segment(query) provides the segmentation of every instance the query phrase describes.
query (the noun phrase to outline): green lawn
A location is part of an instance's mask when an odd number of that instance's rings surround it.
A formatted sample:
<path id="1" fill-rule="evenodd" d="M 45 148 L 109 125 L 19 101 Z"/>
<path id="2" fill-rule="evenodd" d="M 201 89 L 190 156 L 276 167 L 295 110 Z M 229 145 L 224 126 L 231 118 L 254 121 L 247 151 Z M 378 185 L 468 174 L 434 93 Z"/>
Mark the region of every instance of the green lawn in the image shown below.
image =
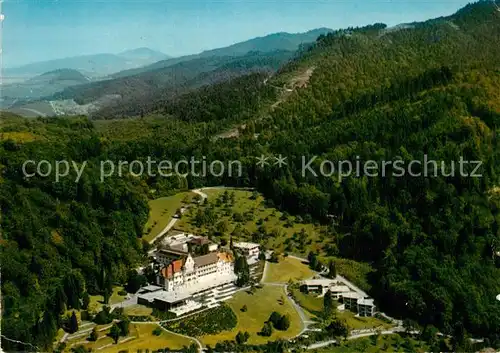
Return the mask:
<path id="1" fill-rule="evenodd" d="M 396 334 L 392 335 L 385 335 L 378 337 L 374 336 L 367 338 L 362 338 L 341 343 L 339 346 L 332 346 L 317 350 L 308 351 L 314 353 L 354 353 L 363 352 L 367 353 L 390 352 L 416 352 L 421 353 L 426 352 L 429 350 L 425 343 L 421 342 L 409 337 L 405 337 Z"/>
<path id="2" fill-rule="evenodd" d="M 157 199 L 149 202 L 150 211 L 148 220 L 144 227 L 143 238 L 150 241 L 162 231 L 167 225 L 175 214 L 176 210 L 182 206 L 190 203 L 192 198 L 195 194 L 191 192 L 183 192 L 172 196 Z"/>
<path id="3" fill-rule="evenodd" d="M 337 313 L 338 317 L 345 319 L 348 325 L 350 330 L 367 329 L 372 328 L 376 328 L 380 327 L 385 329 L 394 326 L 391 324 L 385 322 L 374 317 L 356 317 L 354 313 L 350 311 L 346 310 Z"/>
<path id="4" fill-rule="evenodd" d="M 265 206 L 264 198 L 259 194 L 256 199 L 252 199 L 253 191 L 226 188 L 202 190 L 207 194 L 209 204 L 214 206 L 217 221 L 197 227 L 193 219 L 199 209 L 205 210 L 207 206 L 194 207 L 186 213 L 176 225 L 176 228 L 196 234 L 213 235 L 217 223 L 226 222 L 227 226 L 224 236 L 226 240 L 238 224 L 247 231 L 238 240 L 252 241 L 252 235 L 257 232 L 260 227 L 265 231 L 266 235 L 256 241 L 268 248 L 281 252 L 285 252 L 306 254 L 310 251 L 320 251 L 323 246 L 328 243 L 334 243 L 332 239 L 326 239 L 323 234 L 327 226 L 319 226 L 305 222 L 290 215 L 286 216 L 275 208 Z M 217 202 L 226 191 L 235 195 L 233 204 L 228 203 L 224 204 Z M 236 221 L 234 216 L 248 216 Z"/>
<path id="5" fill-rule="evenodd" d="M 287 299 L 283 287 L 277 286 L 265 286 L 256 290 L 253 295 L 245 291 L 239 292 L 231 299 L 226 303 L 232 308 L 238 319 L 238 323 L 235 329 L 214 335 L 200 337 L 203 344 L 214 346 L 218 342 L 226 340 L 234 340 L 236 335 L 240 331 L 246 331 L 250 333 L 249 344 L 261 344 L 281 338 L 290 338 L 296 336 L 302 329 L 300 318 L 294 308 Z M 289 314 L 291 321 L 291 327 L 286 331 L 277 331 L 276 329 L 271 337 L 264 337 L 257 335 L 273 311 L 277 311 L 281 314 Z M 241 309 L 245 304 L 249 310 L 242 312 Z M 284 305 L 280 305 L 282 296 L 284 300 Z"/>
<path id="6" fill-rule="evenodd" d="M 305 310 L 307 315 L 308 313 L 311 318 L 318 317 L 324 308 L 323 303 L 324 299 L 312 294 L 307 294 L 302 292 L 297 288 L 292 289 L 293 295 L 298 304 Z"/>
<path id="7" fill-rule="evenodd" d="M 155 328 L 160 327 L 156 324 L 131 324 L 129 328 L 129 335 L 126 337 L 120 337 L 119 341 L 126 339 L 128 337 L 135 337 L 123 343 L 114 344 L 114 342 L 108 335 L 110 329 L 98 332 L 99 338 L 96 342 L 86 342 L 82 344 L 87 348 L 104 353 L 115 353 L 122 350 L 127 350 L 130 352 L 135 352 L 140 349 L 144 350 L 149 349 L 149 351 L 167 348 L 178 350 L 195 342 L 194 341 L 167 331 L 163 330 L 160 336 L 156 336 L 152 333 Z M 78 343 L 73 348 L 81 344 L 76 342 L 85 341 L 86 337 L 82 337 L 68 342 L 67 351 L 71 351 L 71 343 Z M 100 348 L 108 345 L 112 344 L 108 347 L 100 349 Z"/>
<path id="8" fill-rule="evenodd" d="M 102 295 L 93 295 L 95 296 L 90 296 L 89 311 L 97 312 L 101 310 L 104 305 L 103 303 L 103 299 L 104 299 Z M 117 286 L 113 288 L 113 292 L 109 300 L 109 301 L 108 305 L 115 304 L 121 302 L 125 300 L 125 296 L 122 296 L 117 293 L 120 291 L 124 291 L 123 287 L 119 286 Z"/>
<path id="9" fill-rule="evenodd" d="M 369 264 L 355 261 L 348 259 L 332 257 L 324 257 L 320 256 L 320 260 L 324 263 L 327 264 L 331 261 L 335 262 L 337 273 L 343 276 L 353 283 L 366 292 L 369 292 L 371 287 L 368 282 L 368 278 L 369 274 L 374 270 Z"/>
<path id="10" fill-rule="evenodd" d="M 202 192 L 205 193 L 210 200 L 213 200 L 213 198 L 218 196 L 222 194 L 225 190 L 232 190 L 234 189 L 226 188 L 218 188 L 216 189 L 201 189 Z"/>
<path id="11" fill-rule="evenodd" d="M 286 257 L 280 259 L 279 263 L 268 263 L 268 268 L 266 276 L 263 282 L 272 283 L 286 283 L 292 280 L 300 280 L 313 277 L 315 273 L 305 264 L 304 264 L 299 260 L 290 257 Z"/>
<path id="12" fill-rule="evenodd" d="M 59 328 L 57 332 L 57 334 L 55 338 L 55 342 L 59 342 L 63 337 L 65 335 L 65 331 L 61 328 Z"/>
<path id="13" fill-rule="evenodd" d="M 96 313 L 102 310 L 103 305 L 104 307 L 103 299 L 104 299 L 102 295 L 94 295 L 90 297 L 90 302 L 87 310 L 90 312 Z M 124 290 L 122 286 L 117 286 L 113 288 L 113 292 L 109 300 L 108 305 L 116 304 L 125 300 L 125 296 L 118 295 L 118 292 Z M 73 311 L 74 311 L 77 318 L 80 323 L 81 319 L 81 310 L 76 310 L 70 309 L 65 312 L 65 315 L 72 315 Z"/>
<path id="14" fill-rule="evenodd" d="M 90 334 L 90 332 L 86 335 L 76 338 L 65 341 L 66 345 L 65 352 L 71 352 L 71 348 L 81 345 L 83 345 L 88 348 L 92 348 L 94 352 L 96 349 L 113 342 L 111 338 L 106 336 L 110 329 L 107 329 L 102 331 L 98 331 L 101 329 L 110 326 L 110 323 L 105 325 L 97 325 L 98 334 L 99 340 L 94 342 L 86 341 Z M 86 330 L 87 328 L 81 329 Z"/>
<path id="15" fill-rule="evenodd" d="M 162 329 L 162 332 L 160 336 L 156 336 L 152 334 L 153 330 L 159 326 L 155 324 L 134 324 L 129 336 L 136 336 L 136 338 L 120 344 L 109 347 L 99 351 L 105 353 L 115 353 L 121 350 L 126 350 L 130 352 L 136 352 L 140 349 L 144 351 L 147 349 L 150 351 L 167 348 L 178 350 L 185 346 L 189 346 L 195 342 L 186 338 L 166 331 Z"/>

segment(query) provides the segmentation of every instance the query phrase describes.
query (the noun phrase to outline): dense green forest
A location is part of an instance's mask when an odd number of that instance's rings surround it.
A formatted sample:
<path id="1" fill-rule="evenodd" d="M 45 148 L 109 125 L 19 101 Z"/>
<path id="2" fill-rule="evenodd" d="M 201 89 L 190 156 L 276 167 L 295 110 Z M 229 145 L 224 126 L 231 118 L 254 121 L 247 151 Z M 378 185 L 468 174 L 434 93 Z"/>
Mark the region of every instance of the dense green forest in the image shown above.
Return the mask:
<path id="1" fill-rule="evenodd" d="M 372 292 L 383 310 L 457 336 L 457 351 L 468 336 L 485 337 L 491 345 L 500 346 L 500 306 L 494 297 L 500 293 L 500 260 L 494 253 L 500 250 L 500 208 L 497 128 L 500 121 L 500 14 L 489 1 L 467 6 L 454 15 L 390 31 L 382 24 L 339 31 L 321 37 L 264 84 L 263 76 L 255 74 L 188 93 L 167 104 L 157 101 L 150 116 L 128 120 L 92 121 L 82 118 L 24 120 L 4 115 L 0 124 L 2 181 L 0 185 L 2 244 L 3 335 L 49 349 L 64 308 L 79 307 L 82 292 L 99 293 L 115 282 L 123 282 L 128 270 L 140 262 L 141 244 L 139 237 L 148 213 L 146 201 L 152 189 L 161 194 L 207 185 L 257 186 L 278 208 L 329 223 L 328 215 L 335 215 L 338 223 L 330 235 L 338 240 L 337 255 L 371 263 L 374 268 Z M 302 175 L 301 159 L 318 156 L 312 167 L 318 171 L 321 161 L 357 160 L 365 161 L 424 160 L 424 154 L 435 161 L 481 160 L 481 179 L 459 175 L 423 177 L 397 176 L 378 177 L 354 176 L 343 178 Z M 183 159 L 187 156 L 206 156 L 208 160 L 240 160 L 243 164 L 243 177 L 133 178 L 107 178 L 103 183 L 99 182 L 99 160 Z M 88 164 L 79 183 L 74 183 L 74 175 L 56 183 L 46 177 L 24 178 L 20 169 L 24 160 L 54 160 L 65 159 Z M 315 68 L 307 86 L 294 91 L 273 108 L 281 93 L 269 87 L 280 86 L 296 73 Z M 255 157 L 263 154 L 288 156 L 287 167 L 255 168 Z M 246 123 L 246 128 L 238 138 L 214 139 L 217 134 Z M 3 341 L 4 350 L 25 350 L 24 345 Z"/>

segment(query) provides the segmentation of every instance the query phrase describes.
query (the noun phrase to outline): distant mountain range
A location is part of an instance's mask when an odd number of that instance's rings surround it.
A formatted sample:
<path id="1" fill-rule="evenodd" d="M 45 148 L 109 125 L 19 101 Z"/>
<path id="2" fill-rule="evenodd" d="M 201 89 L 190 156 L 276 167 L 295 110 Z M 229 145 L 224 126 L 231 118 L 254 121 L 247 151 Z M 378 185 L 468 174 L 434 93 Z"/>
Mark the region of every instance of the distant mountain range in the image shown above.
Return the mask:
<path id="1" fill-rule="evenodd" d="M 145 48 L 141 48 L 117 54 L 103 54 L 55 60 L 31 64 L 15 69 L 6 69 L 6 77 L 16 72 L 25 74 L 42 71 L 46 73 L 24 82 L 5 86 L 2 107 L 21 108 L 25 103 L 32 104 L 35 100 L 52 101 L 73 101 L 82 105 L 87 105 L 111 96 L 121 98 L 113 100 L 115 106 L 106 112 L 121 115 L 129 115 L 137 113 L 136 107 L 140 105 L 147 111 L 154 109 L 158 102 L 203 86 L 231 79 L 252 72 L 270 72 L 275 71 L 293 57 L 298 49 L 315 41 L 320 36 L 334 31 L 325 27 L 302 33 L 291 34 L 282 32 L 252 39 L 226 47 L 205 51 L 201 53 L 177 58 L 169 58 L 164 54 Z M 53 76 L 56 71 L 53 67 L 78 70 L 78 74 L 65 71 L 65 75 L 80 78 L 72 81 Z M 107 74 L 107 76 L 96 79 L 97 74 Z M 126 66 L 124 70 L 117 72 L 117 68 Z M 64 112 L 62 107 L 57 113 Z"/>
<path id="2" fill-rule="evenodd" d="M 141 67 L 152 63 L 170 58 L 168 55 L 148 48 L 137 48 L 139 49 L 130 50 L 117 54 L 111 54 L 107 53 L 91 55 L 85 55 L 39 62 L 29 64 L 14 68 L 4 68 L 4 75 L 8 79 L 12 77 L 28 78 L 48 72 L 60 69 L 73 69 L 81 72 L 88 76 L 96 77 L 101 76 L 105 76 L 119 71 Z"/>
<path id="3" fill-rule="evenodd" d="M 163 101 L 176 95 L 181 94 L 208 84 L 213 84 L 253 72 L 271 72 L 275 71 L 292 58 L 298 49 L 313 42 L 321 35 L 328 34 L 334 30 L 324 28 L 320 28 L 303 33 L 292 34 L 288 33 L 277 33 L 253 39 L 226 47 L 205 51 L 199 54 L 164 60 L 141 68 L 124 71 L 111 75 L 112 79 L 69 88 L 54 96 L 55 99 L 73 99 L 80 104 L 88 104 L 105 96 L 114 95 L 120 95 L 122 99 L 114 102 L 115 106 L 110 110 L 106 109 L 106 114 L 113 116 L 134 115 L 138 113 L 137 107 L 142 107 L 140 111 L 147 112 L 153 110 Z"/>
<path id="4" fill-rule="evenodd" d="M 262 37 L 258 37 L 231 45 L 227 47 L 219 48 L 206 51 L 196 54 L 163 60 L 140 68 L 121 71 L 110 76 L 114 78 L 129 76 L 164 68 L 186 61 L 195 59 L 212 57 L 243 56 L 252 51 L 267 53 L 274 51 L 296 51 L 302 45 L 314 42 L 320 36 L 334 31 L 332 29 L 326 28 L 320 28 L 301 33 L 292 33 L 281 32 L 268 35 Z"/>

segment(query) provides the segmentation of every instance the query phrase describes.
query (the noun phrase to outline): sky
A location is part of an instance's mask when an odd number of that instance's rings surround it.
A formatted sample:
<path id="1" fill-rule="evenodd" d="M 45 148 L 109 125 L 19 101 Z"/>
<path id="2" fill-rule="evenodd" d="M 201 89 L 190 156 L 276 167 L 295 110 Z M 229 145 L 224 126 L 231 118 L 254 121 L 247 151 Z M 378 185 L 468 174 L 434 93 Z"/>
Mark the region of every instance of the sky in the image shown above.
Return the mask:
<path id="1" fill-rule="evenodd" d="M 5 16 L 2 29 L 3 67 L 15 67 L 28 63 L 72 56 L 102 53 L 115 53 L 140 47 L 148 47 L 172 56 L 178 56 L 200 52 L 204 50 L 222 47 L 255 37 L 277 32 L 302 32 L 321 27 L 336 29 L 379 22 L 389 25 L 422 20 L 451 14 L 469 2 L 461 0 L 431 0 L 423 1 L 407 0 L 365 1 L 351 0 L 3 0 L 2 11 Z"/>

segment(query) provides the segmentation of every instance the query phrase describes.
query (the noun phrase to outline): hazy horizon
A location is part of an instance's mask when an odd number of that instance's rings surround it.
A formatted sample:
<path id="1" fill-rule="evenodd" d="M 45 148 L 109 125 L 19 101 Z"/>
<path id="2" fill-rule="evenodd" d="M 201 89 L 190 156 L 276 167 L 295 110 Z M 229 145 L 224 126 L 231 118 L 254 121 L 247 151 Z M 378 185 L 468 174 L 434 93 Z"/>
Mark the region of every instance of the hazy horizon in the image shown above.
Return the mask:
<path id="1" fill-rule="evenodd" d="M 391 26 L 408 22 L 421 21 L 453 13 L 471 1 L 455 0 L 432 2 L 422 2 L 407 0 L 382 2 L 378 1 L 289 1 L 256 0 L 249 2 L 234 0 L 209 1 L 205 0 L 163 1 L 154 0 L 142 1 L 131 0 L 115 1 L 89 0 L 81 1 L 69 0 L 47 1 L 23 0 L 6 0 L 3 4 L 5 19 L 3 23 L 3 66 L 9 68 L 36 62 L 86 55 L 109 53 L 115 54 L 128 50 L 145 47 L 176 57 L 227 46 L 242 41 L 278 32 L 299 33 L 323 27 L 335 29 L 381 22 Z"/>

